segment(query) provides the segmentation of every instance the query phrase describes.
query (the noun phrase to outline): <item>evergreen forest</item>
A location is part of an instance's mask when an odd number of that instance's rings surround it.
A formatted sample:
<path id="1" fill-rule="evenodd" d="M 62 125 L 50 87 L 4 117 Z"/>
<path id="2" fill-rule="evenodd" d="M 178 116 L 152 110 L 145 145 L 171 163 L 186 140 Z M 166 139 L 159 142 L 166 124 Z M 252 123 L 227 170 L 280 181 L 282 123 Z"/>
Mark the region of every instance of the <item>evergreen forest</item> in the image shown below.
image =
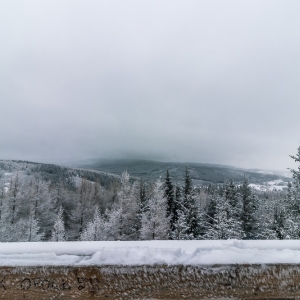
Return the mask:
<path id="1" fill-rule="evenodd" d="M 224 184 L 209 184 L 198 186 L 194 184 L 187 166 L 181 182 L 174 181 L 167 168 L 163 178 L 158 178 L 154 181 L 132 180 L 126 170 L 119 176 L 110 175 L 105 173 L 22 161 L 0 161 L 0 242 L 74 241 L 157 240 L 246 239 L 300 239 L 300 167 L 296 170 L 291 170 L 292 178 L 286 189 L 280 190 L 262 191 L 251 188 L 246 175 L 242 182 L 229 181 Z M 300 164 L 300 146 L 296 155 L 290 157 Z"/>

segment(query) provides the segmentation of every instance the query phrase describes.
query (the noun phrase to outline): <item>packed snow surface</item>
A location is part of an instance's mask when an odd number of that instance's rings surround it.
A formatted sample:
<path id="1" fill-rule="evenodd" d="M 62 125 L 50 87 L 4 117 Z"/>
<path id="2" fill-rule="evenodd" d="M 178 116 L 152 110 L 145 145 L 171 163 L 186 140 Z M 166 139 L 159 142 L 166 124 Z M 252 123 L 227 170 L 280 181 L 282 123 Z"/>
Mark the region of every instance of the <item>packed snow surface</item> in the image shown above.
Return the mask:
<path id="1" fill-rule="evenodd" d="M 279 241 L 263 240 L 248 241 L 232 240 L 204 240 L 200 241 L 108 241 L 86 242 L 62 242 L 0 243 L 0 266 L 6 266 L 63 265 L 146 265 L 162 264 L 173 265 L 202 265 L 225 264 L 244 264 L 285 263 L 300 263 L 300 240 L 283 240 Z"/>

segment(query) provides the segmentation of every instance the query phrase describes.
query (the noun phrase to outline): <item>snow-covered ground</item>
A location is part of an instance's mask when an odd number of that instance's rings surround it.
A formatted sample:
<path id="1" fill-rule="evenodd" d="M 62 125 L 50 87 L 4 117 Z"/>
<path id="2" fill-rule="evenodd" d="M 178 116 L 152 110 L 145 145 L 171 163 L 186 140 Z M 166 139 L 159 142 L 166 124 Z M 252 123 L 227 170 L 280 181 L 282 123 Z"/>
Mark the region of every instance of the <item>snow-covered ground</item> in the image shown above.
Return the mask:
<path id="1" fill-rule="evenodd" d="M 261 241 L 257 240 L 253 241 L 228 240 L 224 241 L 220 240 L 204 240 L 202 241 L 122 241 L 74 242 L 4 243 L 0 243 L 0 265 L 3 266 L 66 265 L 72 265 L 76 266 L 85 265 L 142 265 L 146 264 L 150 265 L 159 264 L 176 265 L 180 264 L 187 265 L 239 264 L 292 263 L 300 264 L 300 240 L 289 240 L 275 241 L 267 240 Z"/>
<path id="2" fill-rule="evenodd" d="M 264 184 L 249 184 L 250 187 L 256 190 L 263 191 L 271 191 L 275 190 L 278 191 L 282 191 L 283 189 L 287 189 L 288 182 L 283 181 L 283 180 L 280 179 L 278 180 L 269 181 Z"/>

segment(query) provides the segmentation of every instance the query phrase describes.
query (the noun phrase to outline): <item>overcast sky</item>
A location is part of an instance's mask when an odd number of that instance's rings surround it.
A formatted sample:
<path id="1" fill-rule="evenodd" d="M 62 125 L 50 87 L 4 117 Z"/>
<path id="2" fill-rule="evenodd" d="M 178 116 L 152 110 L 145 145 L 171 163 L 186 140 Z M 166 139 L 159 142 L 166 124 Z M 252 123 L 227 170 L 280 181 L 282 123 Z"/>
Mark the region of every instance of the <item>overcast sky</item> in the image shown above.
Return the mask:
<path id="1" fill-rule="evenodd" d="M 133 158 L 227 164 L 239 167 L 283 170 L 294 165 L 289 155 L 296 153 L 300 140 L 300 1 L 252 0 L 220 0 L 194 1 L 186 0 L 116 1 L 54 0 L 18 1 L 8 0 L 0 3 L 0 159 L 22 159 L 45 162 L 72 159 L 99 158 Z"/>

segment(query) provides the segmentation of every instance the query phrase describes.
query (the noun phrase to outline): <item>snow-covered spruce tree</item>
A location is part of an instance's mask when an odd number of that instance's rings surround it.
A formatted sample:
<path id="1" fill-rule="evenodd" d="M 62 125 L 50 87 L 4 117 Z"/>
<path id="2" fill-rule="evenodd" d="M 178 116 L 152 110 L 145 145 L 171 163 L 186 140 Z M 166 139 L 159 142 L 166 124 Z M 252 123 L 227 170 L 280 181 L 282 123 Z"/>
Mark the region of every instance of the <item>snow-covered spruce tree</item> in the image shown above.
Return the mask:
<path id="1" fill-rule="evenodd" d="M 238 203 L 238 193 L 237 188 L 234 184 L 232 180 L 230 180 L 230 181 L 225 187 L 225 194 L 226 200 L 232 207 L 236 207 Z"/>
<path id="2" fill-rule="evenodd" d="M 289 181 L 288 186 L 288 191 L 286 196 L 285 211 L 285 224 L 286 238 L 289 239 L 299 239 L 300 235 L 300 207 L 299 209 L 300 199 L 299 194 L 300 190 L 298 185 L 299 184 L 295 182 L 293 186 Z"/>
<path id="3" fill-rule="evenodd" d="M 286 196 L 285 211 L 285 216 L 286 222 L 285 226 L 287 238 L 290 239 L 299 239 L 300 235 L 300 184 L 298 171 L 292 170 L 293 178 L 293 183 L 289 182 L 288 185 L 288 191 Z"/>
<path id="4" fill-rule="evenodd" d="M 219 191 L 211 186 L 209 188 L 208 194 L 209 192 L 208 198 L 207 207 L 206 205 L 204 219 L 202 227 L 203 229 L 203 233 L 204 239 L 207 235 L 205 234 L 211 229 L 214 224 L 217 211 L 217 199 L 219 195 Z"/>
<path id="5" fill-rule="evenodd" d="M 243 232 L 243 239 L 253 239 L 257 238 L 258 230 L 258 225 L 257 214 L 258 204 L 256 199 L 254 195 L 252 195 L 251 189 L 247 180 L 246 178 L 240 188 L 240 193 L 241 201 L 242 205 L 240 218 Z"/>
<path id="6" fill-rule="evenodd" d="M 294 216 L 292 217 L 297 217 L 300 213 L 300 196 L 299 192 L 300 190 L 297 182 L 294 182 L 293 185 L 290 181 L 288 184 L 288 186 L 286 198 L 286 204 L 287 208 L 292 215 Z"/>
<path id="7" fill-rule="evenodd" d="M 288 183 L 288 191 L 286 199 L 286 205 L 285 209 L 286 217 L 286 226 L 287 238 L 291 238 L 298 239 L 300 236 L 300 147 L 298 147 L 296 155 L 292 155 L 290 156 L 295 162 L 299 164 L 297 169 L 290 169 L 293 179 L 292 183 Z"/>
<path id="8" fill-rule="evenodd" d="M 63 217 L 63 209 L 64 208 L 60 207 L 53 227 L 51 241 L 56 242 L 61 241 L 65 241 L 66 239 L 66 235 L 64 222 Z"/>
<path id="9" fill-rule="evenodd" d="M 137 216 L 136 229 L 138 233 L 137 239 L 139 239 L 140 235 L 141 225 L 142 227 L 142 221 L 141 221 L 143 213 L 145 212 L 147 204 L 147 184 L 142 178 L 139 183 L 139 195 L 140 193 L 138 208 L 137 212 Z"/>
<path id="10" fill-rule="evenodd" d="M 284 201 L 282 195 L 278 194 L 274 191 L 266 196 L 269 198 L 263 199 L 262 209 L 263 207 L 263 213 L 261 216 L 261 231 L 259 235 L 259 239 L 281 239 L 279 240 L 285 239 L 287 235 L 286 229 L 286 209 Z"/>
<path id="11" fill-rule="evenodd" d="M 99 241 L 104 240 L 106 239 L 104 227 L 104 221 L 101 217 L 98 207 L 97 206 L 94 214 L 93 219 L 93 220 L 88 223 L 84 229 L 80 237 L 81 242 L 82 241 Z"/>
<path id="12" fill-rule="evenodd" d="M 194 193 L 192 180 L 188 169 L 186 166 L 185 170 L 184 185 L 183 192 L 184 190 L 183 199 L 183 214 L 185 215 L 186 223 L 188 227 L 188 229 L 186 233 L 186 239 L 195 239 L 199 238 L 201 221 L 200 219 L 200 215 L 196 201 L 195 193 Z"/>
<path id="13" fill-rule="evenodd" d="M 264 212 L 262 216 L 262 231 L 259 238 L 270 239 L 299 239 L 300 235 L 300 165 L 297 170 L 291 169 L 293 178 L 293 182 L 288 184 L 288 190 L 286 195 L 282 195 L 282 193 L 274 191 L 270 194 L 264 204 Z M 298 147 L 296 156 L 290 156 L 295 162 L 300 163 L 300 147 Z"/>
<path id="14" fill-rule="evenodd" d="M 227 218 L 226 207 L 228 204 L 224 198 L 219 195 L 216 195 L 212 200 L 215 205 L 214 210 L 214 212 L 209 215 L 207 215 L 207 221 L 205 225 L 206 231 L 203 237 L 205 239 L 210 239 L 214 240 L 219 239 L 226 239 L 230 238 L 230 234 L 228 231 L 228 220 Z"/>
<path id="15" fill-rule="evenodd" d="M 170 234 L 175 229 L 174 225 L 177 219 L 177 214 L 174 196 L 174 187 L 171 181 L 169 171 L 167 168 L 165 180 L 163 187 L 164 189 L 164 196 L 167 200 L 167 217 L 171 218 L 170 219 Z"/>
<path id="16" fill-rule="evenodd" d="M 300 145 L 297 149 L 297 151 L 296 155 L 290 155 L 291 158 L 297 163 L 299 163 L 299 165 L 297 169 L 298 170 L 292 169 L 290 169 L 291 172 L 295 183 L 300 183 Z"/>
<path id="17" fill-rule="evenodd" d="M 285 217 L 284 208 L 281 207 L 277 205 L 278 206 L 275 206 L 273 223 L 272 225 L 272 229 L 276 232 L 277 236 L 277 238 L 281 240 L 285 239 L 286 235 L 285 228 Z"/>
<path id="18" fill-rule="evenodd" d="M 206 224 L 206 231 L 202 238 L 207 239 L 242 239 L 242 233 L 241 222 L 237 219 L 232 216 L 235 214 L 228 214 L 228 212 L 232 207 L 224 196 L 217 195 L 215 199 L 216 203 L 215 212 L 213 217 L 206 216 L 210 219 Z"/>
<path id="19" fill-rule="evenodd" d="M 131 227 L 130 231 L 131 231 L 127 239 L 130 240 L 138 240 L 140 236 L 141 222 L 141 216 L 140 216 L 142 201 L 140 197 L 141 195 L 140 186 L 140 182 L 138 181 L 134 181 L 131 188 L 131 193 L 133 200 L 131 212 L 132 216 L 132 221 L 130 218 Z M 143 201 L 146 201 L 147 198 L 146 193 L 146 182 L 145 185 L 145 189 L 144 193 L 145 193 Z"/>
<path id="20" fill-rule="evenodd" d="M 213 221 L 215 217 L 217 208 L 217 191 L 216 191 L 209 195 L 209 200 L 208 205 L 206 209 L 206 222 L 209 224 L 213 224 Z"/>
<path id="21" fill-rule="evenodd" d="M 156 180 L 154 188 L 153 193 L 150 198 L 147 202 L 147 208 L 142 215 L 142 221 L 141 234 L 140 238 L 143 240 L 164 240 L 168 238 L 169 230 L 169 221 L 170 217 L 167 217 L 167 200 L 164 196 L 163 186 L 161 180 Z"/>
<path id="22" fill-rule="evenodd" d="M 241 200 L 239 196 L 238 190 L 236 186 L 234 184 L 232 180 L 225 186 L 225 189 L 224 194 L 227 204 L 228 202 L 228 211 L 227 209 L 228 218 L 232 218 L 239 219 L 241 218 L 242 209 L 242 205 Z"/>
<path id="23" fill-rule="evenodd" d="M 174 240 L 183 240 L 187 239 L 188 234 L 187 233 L 189 229 L 185 213 L 185 209 L 183 204 L 183 200 L 181 188 L 177 185 L 175 187 L 174 203 L 175 207 L 175 219 L 173 224 L 174 228 L 171 232 L 170 234 L 170 238 Z"/>

